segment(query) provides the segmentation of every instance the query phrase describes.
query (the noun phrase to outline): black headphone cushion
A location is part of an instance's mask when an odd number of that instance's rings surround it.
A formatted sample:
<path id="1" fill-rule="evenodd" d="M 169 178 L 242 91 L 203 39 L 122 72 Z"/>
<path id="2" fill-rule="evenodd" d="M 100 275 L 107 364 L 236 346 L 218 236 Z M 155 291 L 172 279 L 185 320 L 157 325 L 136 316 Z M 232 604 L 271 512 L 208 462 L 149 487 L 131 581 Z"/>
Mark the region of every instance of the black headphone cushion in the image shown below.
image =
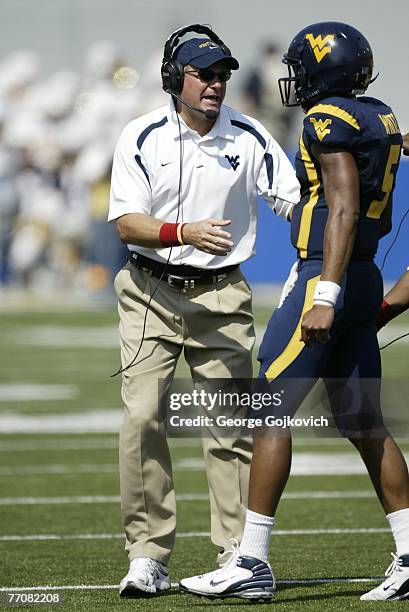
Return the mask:
<path id="1" fill-rule="evenodd" d="M 162 87 L 167 93 L 178 95 L 183 91 L 184 75 L 184 66 L 178 61 L 174 59 L 164 59 L 161 67 Z"/>

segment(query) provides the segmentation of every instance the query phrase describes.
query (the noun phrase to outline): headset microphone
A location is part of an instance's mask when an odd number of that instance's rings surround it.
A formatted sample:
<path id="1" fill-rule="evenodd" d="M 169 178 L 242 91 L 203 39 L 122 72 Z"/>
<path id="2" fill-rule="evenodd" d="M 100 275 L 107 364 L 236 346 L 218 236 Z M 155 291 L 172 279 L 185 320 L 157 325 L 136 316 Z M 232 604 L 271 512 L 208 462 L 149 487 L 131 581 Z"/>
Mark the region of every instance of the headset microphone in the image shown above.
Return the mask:
<path id="1" fill-rule="evenodd" d="M 211 119 L 215 119 L 218 117 L 219 113 L 218 111 L 209 109 L 210 110 L 206 110 L 205 113 L 206 118 Z"/>
<path id="2" fill-rule="evenodd" d="M 190 108 L 191 109 L 201 113 L 205 115 L 207 119 L 217 119 L 218 115 L 219 115 L 219 111 L 213 110 L 211 109 L 207 110 L 203 110 L 199 108 L 194 107 L 186 102 L 181 98 L 177 96 L 174 94 L 171 95 L 176 99 L 182 104 Z"/>

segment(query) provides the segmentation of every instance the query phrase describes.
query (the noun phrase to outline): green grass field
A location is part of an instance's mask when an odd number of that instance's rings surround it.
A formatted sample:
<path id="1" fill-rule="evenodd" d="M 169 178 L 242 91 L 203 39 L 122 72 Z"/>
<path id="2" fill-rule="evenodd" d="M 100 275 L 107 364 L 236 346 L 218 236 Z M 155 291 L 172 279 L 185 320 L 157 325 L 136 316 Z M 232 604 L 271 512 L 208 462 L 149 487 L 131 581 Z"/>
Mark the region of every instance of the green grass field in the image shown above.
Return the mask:
<path id="1" fill-rule="evenodd" d="M 115 327 L 116 313 L 114 308 L 94 311 L 54 312 L 1 312 L 0 317 L 0 607 L 5 604 L 7 594 L 45 586 L 64 599 L 59 608 L 67 610 L 204 610 L 209 608 L 236 611 L 249 605 L 240 600 L 210 601 L 178 593 L 176 586 L 169 594 L 149 600 L 119 600 L 116 587 L 129 566 L 124 552 L 119 505 L 119 487 L 117 469 L 117 436 L 114 432 L 120 409 L 120 380 L 109 377 L 119 366 Z M 366 475 L 347 470 L 353 451 L 344 440 L 296 440 L 295 468 L 279 510 L 271 547 L 271 560 L 278 582 L 278 590 L 273 605 L 282 610 L 382 610 L 386 604 L 359 603 L 359 595 L 372 586 L 373 582 L 352 580 L 380 578 L 388 565 L 393 544 L 382 512 Z M 201 461 L 201 449 L 198 440 L 172 440 L 172 447 L 178 503 L 178 538 L 170 569 L 173 584 L 185 576 L 213 569 L 217 551 L 210 542 L 206 478 Z M 407 377 L 408 343 L 403 341 L 383 351 L 384 375 L 390 378 Z M 345 467 L 345 473 L 320 474 L 316 467 L 324 464 Z M 388 331 L 389 336 L 398 335 L 409 322 L 409 317 L 402 317 Z M 261 330 L 270 315 L 267 308 L 257 308 L 256 323 Z M 97 427 L 107 424 L 106 431 L 80 433 L 82 423 L 90 423 Z M 186 365 L 180 364 L 178 376 L 187 376 Z M 312 465 L 311 473 L 300 473 L 303 465 Z M 403 440 L 404 451 L 409 453 L 409 444 Z M 406 603 L 396 603 L 393 608 L 401 609 Z M 44 603 L 29 607 L 47 607 Z"/>

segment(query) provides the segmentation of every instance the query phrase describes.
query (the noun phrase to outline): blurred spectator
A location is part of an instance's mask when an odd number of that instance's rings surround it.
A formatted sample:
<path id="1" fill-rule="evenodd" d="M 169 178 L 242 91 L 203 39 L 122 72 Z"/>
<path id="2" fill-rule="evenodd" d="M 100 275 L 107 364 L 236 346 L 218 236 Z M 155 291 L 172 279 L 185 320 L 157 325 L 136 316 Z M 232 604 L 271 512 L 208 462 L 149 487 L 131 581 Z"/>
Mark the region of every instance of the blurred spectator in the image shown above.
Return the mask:
<path id="1" fill-rule="evenodd" d="M 19 205 L 19 196 L 17 191 L 15 182 L 17 171 L 17 164 L 12 154 L 0 144 L 0 284 L 4 284 L 8 282 L 10 275 L 10 265 L 9 258 L 12 241 L 12 231 L 13 225 L 18 213 Z"/>
<path id="2" fill-rule="evenodd" d="M 133 117 L 144 112 L 151 103 L 145 91 L 142 96 L 137 68 L 127 65 L 118 49 L 110 42 L 104 41 L 92 45 L 86 53 L 81 74 L 64 69 L 46 78 L 42 78 L 40 60 L 34 52 L 24 50 L 13 53 L 0 62 L 0 284 L 12 284 L 21 286 L 78 287 L 96 290 L 110 288 L 112 277 L 123 264 L 123 249 L 112 228 L 106 221 L 108 207 L 111 164 L 115 144 L 124 125 Z M 143 58 L 150 65 L 158 63 L 156 58 Z M 160 63 L 156 71 L 159 79 Z"/>
<path id="3" fill-rule="evenodd" d="M 283 148 L 287 148 L 292 142 L 292 127 L 294 119 L 294 113 L 290 113 L 282 104 L 277 81 L 279 77 L 284 76 L 287 69 L 282 63 L 282 53 L 274 43 L 268 42 L 262 46 L 258 61 L 249 71 L 242 85 L 242 105 L 244 113 L 253 116 L 262 122 Z"/>

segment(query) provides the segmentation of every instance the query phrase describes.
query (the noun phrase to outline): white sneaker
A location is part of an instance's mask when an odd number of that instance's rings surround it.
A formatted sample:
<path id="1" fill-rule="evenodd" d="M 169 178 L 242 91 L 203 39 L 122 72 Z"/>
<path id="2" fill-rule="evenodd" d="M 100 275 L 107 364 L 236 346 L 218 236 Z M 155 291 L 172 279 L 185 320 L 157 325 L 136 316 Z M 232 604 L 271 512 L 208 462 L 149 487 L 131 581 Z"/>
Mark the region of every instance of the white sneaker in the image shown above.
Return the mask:
<path id="1" fill-rule="evenodd" d="M 239 547 L 235 546 L 229 561 L 222 567 L 214 571 L 201 575 L 181 580 L 179 585 L 182 590 L 191 593 L 211 598 L 222 598 L 237 597 L 246 599 L 263 600 L 271 599 L 275 590 L 275 580 L 270 565 L 256 558 L 241 556 Z"/>
<path id="2" fill-rule="evenodd" d="M 409 554 L 398 556 L 392 553 L 391 552 L 393 558 L 392 562 L 384 574 L 388 578 L 378 586 L 360 597 L 360 600 L 364 601 L 375 600 L 387 600 L 391 601 L 405 599 L 409 597 Z"/>
<path id="3" fill-rule="evenodd" d="M 136 558 L 131 561 L 128 574 L 122 580 L 119 589 L 119 593 L 121 597 L 142 597 L 157 593 L 157 591 L 162 591 L 170 589 L 170 581 L 167 567 L 159 562 L 149 558 Z"/>

